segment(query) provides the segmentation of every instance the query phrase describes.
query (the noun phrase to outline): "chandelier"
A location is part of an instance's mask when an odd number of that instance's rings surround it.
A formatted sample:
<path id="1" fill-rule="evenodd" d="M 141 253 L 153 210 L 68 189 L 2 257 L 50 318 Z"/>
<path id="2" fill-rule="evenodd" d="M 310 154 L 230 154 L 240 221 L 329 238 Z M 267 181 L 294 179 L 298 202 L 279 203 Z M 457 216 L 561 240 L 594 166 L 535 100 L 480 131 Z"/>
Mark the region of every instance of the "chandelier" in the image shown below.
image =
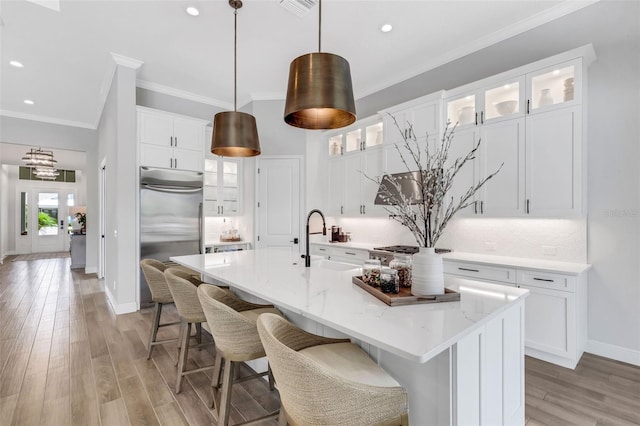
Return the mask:
<path id="1" fill-rule="evenodd" d="M 34 175 L 40 179 L 55 180 L 60 173 L 58 171 L 55 167 L 57 161 L 54 159 L 52 151 L 47 151 L 40 148 L 37 149 L 31 148 L 22 159 L 26 164 L 26 166 L 34 169 Z"/>

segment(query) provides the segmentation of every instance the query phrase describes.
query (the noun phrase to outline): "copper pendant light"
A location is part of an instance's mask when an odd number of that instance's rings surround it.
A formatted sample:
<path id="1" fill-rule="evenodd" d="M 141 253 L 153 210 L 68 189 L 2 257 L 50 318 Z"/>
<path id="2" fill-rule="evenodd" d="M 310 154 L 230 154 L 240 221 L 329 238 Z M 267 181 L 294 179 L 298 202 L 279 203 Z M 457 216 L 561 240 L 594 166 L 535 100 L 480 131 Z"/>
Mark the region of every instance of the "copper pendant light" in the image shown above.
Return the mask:
<path id="1" fill-rule="evenodd" d="M 334 129 L 344 127 L 356 121 L 356 114 L 349 63 L 343 58 L 334 54 L 321 52 L 321 28 L 322 0 L 319 0 L 319 17 L 318 52 L 306 54 L 291 61 L 284 117 L 285 122 L 295 127 L 310 129 Z"/>
<path id="2" fill-rule="evenodd" d="M 229 111 L 217 113 L 214 117 L 211 152 L 216 155 L 232 157 L 250 157 L 259 155 L 261 151 L 259 141 L 255 117 L 250 114 L 236 111 L 237 105 L 237 10 L 242 7 L 242 1 L 238 0 L 229 0 L 229 4 L 234 10 L 234 111 Z"/>

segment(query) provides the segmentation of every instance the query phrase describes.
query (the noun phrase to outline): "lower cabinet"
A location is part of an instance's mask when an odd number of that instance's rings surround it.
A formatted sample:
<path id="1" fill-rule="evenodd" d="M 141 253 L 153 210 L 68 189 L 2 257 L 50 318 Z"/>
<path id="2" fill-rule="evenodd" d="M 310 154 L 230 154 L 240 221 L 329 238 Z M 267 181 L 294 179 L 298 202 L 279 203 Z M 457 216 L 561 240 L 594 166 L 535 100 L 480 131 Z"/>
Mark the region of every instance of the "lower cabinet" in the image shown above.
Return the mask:
<path id="1" fill-rule="evenodd" d="M 329 260 L 357 265 L 361 265 L 365 260 L 369 259 L 369 250 L 357 249 L 345 247 L 331 247 L 326 245 L 310 243 L 310 254 L 322 256 Z"/>
<path id="2" fill-rule="evenodd" d="M 495 265 L 480 264 L 471 262 L 444 260 L 444 273 L 456 275 L 496 284 L 509 285 L 527 289 L 531 292 L 525 300 L 525 353 L 530 356 L 568 368 L 575 368 L 584 351 L 587 335 L 587 273 L 574 275 Z"/>

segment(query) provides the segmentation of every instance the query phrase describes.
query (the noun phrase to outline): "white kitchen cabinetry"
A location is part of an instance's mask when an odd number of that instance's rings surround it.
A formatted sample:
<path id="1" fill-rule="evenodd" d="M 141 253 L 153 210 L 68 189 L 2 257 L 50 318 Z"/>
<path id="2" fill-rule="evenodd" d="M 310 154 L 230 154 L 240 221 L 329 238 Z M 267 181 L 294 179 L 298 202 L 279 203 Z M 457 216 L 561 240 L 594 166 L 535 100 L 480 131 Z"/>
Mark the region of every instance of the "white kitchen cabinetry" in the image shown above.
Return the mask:
<path id="1" fill-rule="evenodd" d="M 137 107 L 138 128 L 137 136 L 140 147 L 140 165 L 146 166 L 186 170 L 203 171 L 203 150 L 206 121 L 181 116 L 143 107 Z"/>
<path id="2" fill-rule="evenodd" d="M 502 170 L 477 193 L 473 209 L 467 209 L 467 214 L 503 217 L 534 216 L 541 217 L 577 216 L 582 213 L 586 162 L 584 156 L 583 123 L 582 119 L 586 68 L 594 58 L 592 46 L 587 46 L 449 91 L 444 102 L 448 121 L 460 123 L 454 139 L 475 128 L 481 143 L 474 172 L 476 182 L 494 171 L 504 162 Z"/>
<path id="3" fill-rule="evenodd" d="M 379 186 L 369 178 L 375 179 L 381 177 L 383 156 L 382 146 L 382 122 L 378 117 L 368 119 L 346 128 L 342 133 L 329 135 L 327 139 L 329 148 L 329 215 L 358 216 L 366 215 L 373 216 L 382 214 L 383 209 L 374 205 L 375 196 Z"/>
<path id="4" fill-rule="evenodd" d="M 235 216 L 241 214 L 241 208 L 242 192 L 241 188 L 242 162 L 240 159 L 235 159 L 219 157 L 217 159 L 205 158 L 204 185 L 203 191 L 204 195 L 204 210 L 205 216 Z"/>
<path id="5" fill-rule="evenodd" d="M 586 272 L 577 275 L 543 271 L 525 268 L 445 259 L 444 264 L 445 273 L 471 278 L 477 280 L 525 288 L 531 292 L 525 303 L 525 354 L 569 368 L 575 368 L 585 348 L 587 333 L 587 276 Z"/>

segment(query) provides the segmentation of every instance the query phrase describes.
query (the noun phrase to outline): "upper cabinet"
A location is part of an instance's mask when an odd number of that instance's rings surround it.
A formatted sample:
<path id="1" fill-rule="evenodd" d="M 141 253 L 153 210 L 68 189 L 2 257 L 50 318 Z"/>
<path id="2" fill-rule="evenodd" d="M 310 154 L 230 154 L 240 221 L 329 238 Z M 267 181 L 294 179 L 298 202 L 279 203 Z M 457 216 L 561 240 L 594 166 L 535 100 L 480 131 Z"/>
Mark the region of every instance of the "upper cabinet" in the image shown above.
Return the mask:
<path id="1" fill-rule="evenodd" d="M 156 167 L 199 171 L 203 171 L 203 151 L 206 121 L 187 117 L 143 107 L 137 107 L 138 128 L 137 137 L 140 148 L 140 165 Z"/>
<path id="2" fill-rule="evenodd" d="M 204 161 L 204 185 L 203 189 L 204 199 L 204 212 L 205 216 L 236 216 L 241 214 L 241 207 L 242 194 L 241 187 L 242 165 L 242 160 L 237 158 L 218 157 L 215 159 L 206 158 Z"/>
<path id="3" fill-rule="evenodd" d="M 374 180 L 380 178 L 382 173 L 382 146 L 384 138 L 384 132 L 383 121 L 377 116 L 361 120 L 343 129 L 338 133 L 334 132 L 328 133 L 326 137 L 329 159 L 329 214 L 333 215 L 356 216 L 373 216 L 382 214 L 383 210 L 379 206 L 375 206 L 374 202 L 378 187 Z"/>
<path id="4" fill-rule="evenodd" d="M 586 168 L 583 132 L 583 106 L 585 102 L 586 70 L 595 56 L 591 46 L 586 46 L 490 78 L 448 91 L 444 101 L 446 116 L 443 125 L 448 121 L 458 126 L 454 139 L 471 135 L 481 144 L 473 165 L 475 182 L 501 168 L 500 172 L 487 182 L 475 196 L 474 203 L 465 213 L 469 215 L 507 217 L 527 216 L 546 217 L 562 217 L 581 215 L 586 201 L 584 184 Z"/>

